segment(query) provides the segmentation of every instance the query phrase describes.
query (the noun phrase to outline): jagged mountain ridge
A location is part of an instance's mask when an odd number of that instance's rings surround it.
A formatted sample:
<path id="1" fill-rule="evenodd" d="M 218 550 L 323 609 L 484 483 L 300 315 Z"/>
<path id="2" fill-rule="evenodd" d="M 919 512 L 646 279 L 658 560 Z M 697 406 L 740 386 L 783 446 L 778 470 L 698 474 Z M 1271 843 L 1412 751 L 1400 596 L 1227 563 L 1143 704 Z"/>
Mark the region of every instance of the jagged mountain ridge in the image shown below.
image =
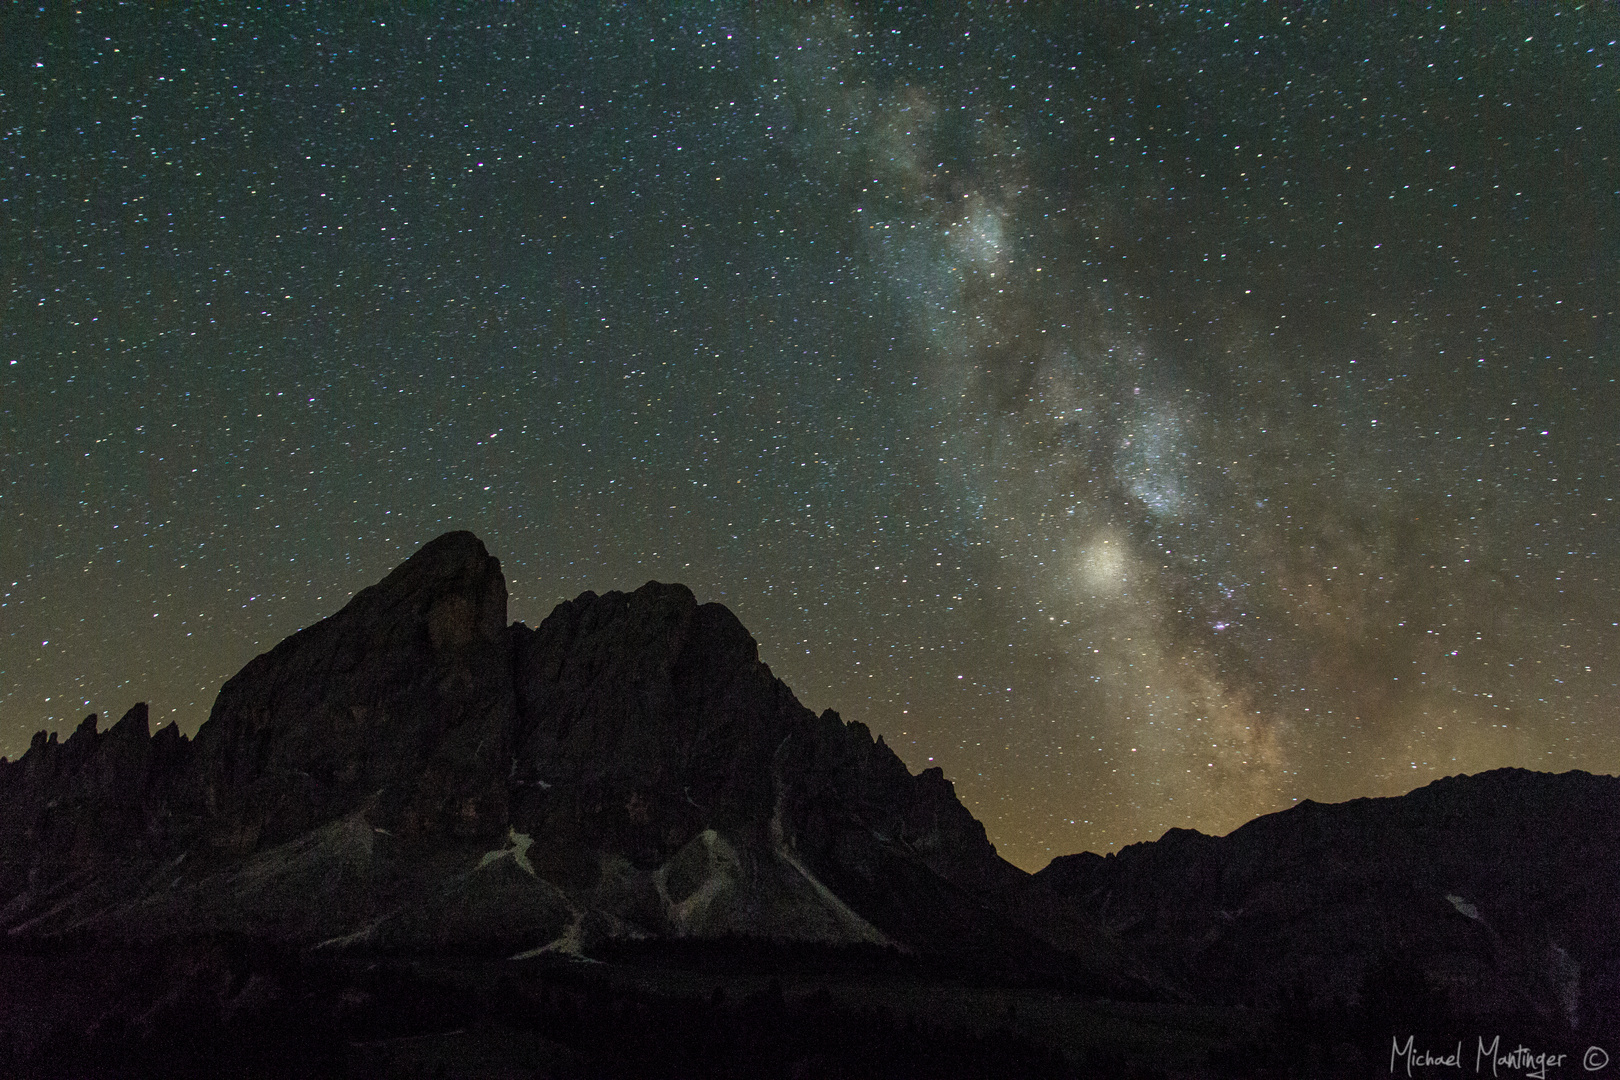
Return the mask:
<path id="1" fill-rule="evenodd" d="M 42 733 L 21 760 L 0 765 L 0 922 L 12 939 L 75 936 L 117 943 L 218 928 L 324 948 L 579 950 L 606 938 L 739 935 L 1002 954 L 1022 962 L 1053 951 L 996 910 L 1028 877 L 1002 860 L 937 768 L 916 776 L 863 725 L 808 712 L 759 659 L 756 642 L 724 606 L 698 603 L 684 586 L 651 583 L 632 593 L 585 594 L 561 605 L 537 628 L 506 623 L 506 587 L 498 563 L 469 532 L 438 537 L 334 615 L 288 638 L 228 680 L 194 740 L 170 725 L 152 736 L 144 705 L 102 733 L 91 717 L 63 744 Z"/>

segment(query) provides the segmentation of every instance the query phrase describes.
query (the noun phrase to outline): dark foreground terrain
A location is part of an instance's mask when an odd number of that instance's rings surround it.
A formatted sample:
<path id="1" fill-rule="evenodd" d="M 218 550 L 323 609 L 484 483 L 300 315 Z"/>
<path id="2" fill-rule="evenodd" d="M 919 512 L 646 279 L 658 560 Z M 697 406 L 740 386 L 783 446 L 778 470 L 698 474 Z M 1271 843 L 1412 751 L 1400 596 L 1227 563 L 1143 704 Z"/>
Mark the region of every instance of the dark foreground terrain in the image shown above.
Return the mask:
<path id="1" fill-rule="evenodd" d="M 0 1075 L 11 1077 L 388 1077 L 663 1078 L 1374 1077 L 1406 1073 L 1399 1049 L 1465 1051 L 1465 1069 L 1417 1066 L 1413 1076 L 1489 1075 L 1487 1045 L 1565 1055 L 1546 1077 L 1604 1075 L 1581 1066 L 1620 1050 L 1614 1031 L 1576 1030 L 1557 1018 L 1454 1011 L 1419 972 L 1392 965 L 1369 974 L 1352 1004 L 1321 1008 L 1299 994 L 1268 1010 L 1193 1000 L 1112 1000 L 1054 982 L 983 979 L 880 947 L 731 940 L 643 944 L 606 949 L 598 962 L 550 954 L 523 960 L 473 956 L 334 956 L 231 934 L 131 948 L 15 950 L 0 957 Z M 1533 1076 L 1529 1064 L 1494 1075 Z"/>
<path id="2" fill-rule="evenodd" d="M 1182 1059 L 1199 1051 L 1178 1032 L 1165 1041 L 1151 1007 L 1091 1004 L 1051 990 L 973 986 L 938 978 L 890 952 L 739 944 L 664 956 L 636 955 L 600 965 L 548 958 L 518 962 L 471 958 L 311 959 L 240 939 L 117 953 L 7 957 L 5 1056 L 0 1058 L 5 1075 L 391 1076 L 722 1077 L 1067 1076 L 1123 1061 L 1123 1054 L 1154 1045 Z"/>
<path id="3" fill-rule="evenodd" d="M 1098 999 L 1059 987 L 976 984 L 880 948 L 835 949 L 756 942 L 712 942 L 699 947 L 629 950 L 599 964 L 549 957 L 520 961 L 470 957 L 313 957 L 247 939 L 230 937 L 131 950 L 7 955 L 0 990 L 7 1025 L 0 1035 L 0 1074 L 19 1077 L 219 1076 L 224 1077 L 1216 1077 L 1389 1075 L 1391 1038 L 1415 1035 L 1417 1047 L 1438 1047 L 1496 1032 L 1424 1009 L 1420 988 L 1398 978 L 1372 990 L 1377 1007 L 1325 1014 L 1297 1005 L 1269 1014 L 1228 1006 Z M 1503 1034 L 1503 1043 L 1580 1054 L 1590 1045 L 1556 1024 L 1521 1023 Z M 1548 1075 L 1587 1075 L 1572 1068 Z"/>

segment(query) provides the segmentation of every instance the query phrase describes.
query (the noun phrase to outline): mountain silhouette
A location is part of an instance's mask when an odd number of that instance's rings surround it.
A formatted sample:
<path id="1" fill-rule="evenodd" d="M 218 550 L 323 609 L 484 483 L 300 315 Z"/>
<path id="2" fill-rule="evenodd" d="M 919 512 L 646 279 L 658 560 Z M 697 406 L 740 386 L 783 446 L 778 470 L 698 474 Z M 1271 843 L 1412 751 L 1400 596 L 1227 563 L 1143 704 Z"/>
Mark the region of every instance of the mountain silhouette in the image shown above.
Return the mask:
<path id="1" fill-rule="evenodd" d="M 389 1071 L 398 1040 L 463 1039 L 546 1075 L 878 1075 L 1251 1075 L 1257 1072 L 1362 1075 L 1402 1032 L 1440 1039 L 1488 1029 L 1555 1044 L 1601 1039 L 1620 1026 L 1620 780 L 1508 770 L 1438 781 L 1401 798 L 1300 805 L 1216 838 L 1181 829 L 1111 855 L 1066 855 L 1033 876 L 1005 862 L 937 767 L 915 774 L 862 724 L 807 710 L 759 658 L 757 644 L 731 612 L 673 583 L 574 598 L 533 628 L 510 622 L 501 565 L 470 532 L 437 537 L 334 614 L 255 658 L 225 684 L 195 739 L 171 724 L 152 734 L 144 703 L 104 731 L 91 715 L 64 741 L 41 731 L 19 761 L 0 760 L 0 1011 L 0 1066 L 55 1075 L 97 1074 L 106 1060 L 137 1061 L 174 1075 L 180 1038 L 201 1074 L 251 1043 L 267 1075 Z M 410 1042 L 408 1076 L 438 1044 Z M 714 995 L 688 999 L 695 979 Z"/>
<path id="2" fill-rule="evenodd" d="M 1078 972 L 1073 956 L 1019 925 L 1005 910 L 1030 876 L 1002 860 L 937 767 L 915 776 L 866 726 L 806 710 L 759 659 L 756 642 L 724 606 L 698 603 L 686 587 L 652 582 L 631 593 L 586 594 L 560 605 L 537 629 L 506 622 L 506 586 L 498 563 L 470 532 L 438 537 L 335 614 L 258 656 L 225 684 L 197 737 L 186 741 L 171 724 L 151 737 L 144 705 L 103 733 L 91 717 L 63 744 L 42 734 L 20 761 L 0 767 L 0 923 L 9 935 L 119 943 L 217 929 L 325 949 L 585 952 L 601 941 L 737 937 L 885 946 L 908 952 Z M 1094 976 L 1130 981 L 1118 963 Z"/>
<path id="3" fill-rule="evenodd" d="M 1526 1022 L 1565 1032 L 1620 1029 L 1620 779 L 1577 771 L 1556 775 L 1511 768 L 1436 781 L 1404 796 L 1327 805 L 1310 802 L 1250 822 L 1223 838 L 1175 828 L 1158 842 L 1137 844 L 1105 857 L 1087 853 L 1056 858 L 1035 879 L 1084 908 L 1112 938 L 1183 984 L 1203 987 L 1202 998 L 1273 1010 L 1286 1007 L 1326 1015 L 1379 1007 L 1410 1023 L 1422 1011 L 1490 1027 Z"/>

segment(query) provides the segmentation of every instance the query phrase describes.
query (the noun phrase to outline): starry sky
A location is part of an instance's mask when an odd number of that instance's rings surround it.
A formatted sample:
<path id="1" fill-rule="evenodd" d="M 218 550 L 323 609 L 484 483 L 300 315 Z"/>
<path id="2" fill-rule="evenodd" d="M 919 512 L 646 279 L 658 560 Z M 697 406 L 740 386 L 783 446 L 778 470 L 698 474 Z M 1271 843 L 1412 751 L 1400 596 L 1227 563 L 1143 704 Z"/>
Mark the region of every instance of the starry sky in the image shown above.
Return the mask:
<path id="1" fill-rule="evenodd" d="M 329 613 L 443 530 L 471 528 L 504 563 L 514 618 L 533 624 L 575 594 L 677 580 L 736 612 L 801 701 L 870 724 L 914 771 L 939 764 L 1005 856 L 1032 870 L 1061 853 L 1110 850 L 1178 826 L 1220 833 L 1298 800 L 1398 794 L 1441 776 L 1502 766 L 1615 772 L 1620 764 L 1620 341 L 1620 16 L 1610 4 L 1146 6 L 611 4 L 78 5 L 52 2 L 0 11 L 0 754 L 98 711 L 108 723 L 137 699 L 194 733 L 221 683 L 257 653 Z"/>

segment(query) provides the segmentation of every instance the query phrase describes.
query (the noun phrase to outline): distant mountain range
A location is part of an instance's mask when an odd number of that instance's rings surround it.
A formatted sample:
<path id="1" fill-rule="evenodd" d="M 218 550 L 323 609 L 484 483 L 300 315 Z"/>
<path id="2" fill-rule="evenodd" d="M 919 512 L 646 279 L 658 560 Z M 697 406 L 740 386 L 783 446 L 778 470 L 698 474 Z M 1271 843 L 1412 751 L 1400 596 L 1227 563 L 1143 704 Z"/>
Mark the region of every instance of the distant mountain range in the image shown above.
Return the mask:
<path id="1" fill-rule="evenodd" d="M 663 583 L 561 603 L 538 628 L 508 623 L 501 567 L 470 532 L 438 537 L 331 617 L 290 637 L 228 680 L 194 740 L 170 725 L 151 735 L 144 704 L 103 732 L 92 715 L 65 742 L 41 732 L 21 760 L 0 763 L 0 962 L 0 1063 L 35 1069 L 140 1048 L 160 1068 L 165 1024 L 214 1032 L 216 1050 L 275 1029 L 298 999 L 345 1017 L 362 972 L 393 971 L 420 1001 L 450 994 L 443 973 L 462 963 L 539 979 L 531 1019 L 563 1009 L 552 982 L 615 985 L 607 972 L 641 971 L 657 1017 L 686 979 L 753 978 L 777 968 L 784 1017 L 822 995 L 881 984 L 896 1002 L 981 992 L 1097 1017 L 1136 1009 L 1118 1030 L 1083 1034 L 1010 1012 L 998 1028 L 1034 1076 L 1095 1068 L 1169 1069 L 1154 1042 L 1173 1043 L 1184 1075 L 1245 1075 L 1251 1066 L 1363 1075 L 1402 1031 L 1441 1040 L 1487 1030 L 1580 1049 L 1620 1029 L 1620 780 L 1508 770 L 1440 781 L 1400 798 L 1300 805 L 1218 838 L 1180 829 L 1106 857 L 1073 854 L 1031 876 L 1003 861 L 938 768 L 915 775 L 863 725 L 805 709 L 759 659 L 756 643 L 729 610 Z M 551 1056 L 525 1073 L 687 1075 L 664 1060 L 686 1035 L 633 1054 L 591 1027 L 534 1023 Z M 360 1040 L 356 1020 L 323 1036 L 377 1075 L 383 1048 L 423 1032 Z M 731 1040 L 787 1069 L 820 1059 Z M 487 1004 L 481 1030 L 522 1031 L 526 1022 Z M 178 986 L 198 1002 L 187 1020 L 163 1011 Z M 988 1039 L 970 1016 L 929 1036 L 936 1045 L 957 1029 Z M 716 998 L 704 1007 L 734 1024 L 740 1014 Z M 49 976 L 58 1006 L 30 988 Z M 858 1075 L 834 1053 L 827 1074 Z M 90 960 L 117 956 L 116 976 Z M 810 1031 L 803 1015 L 780 1031 Z"/>

